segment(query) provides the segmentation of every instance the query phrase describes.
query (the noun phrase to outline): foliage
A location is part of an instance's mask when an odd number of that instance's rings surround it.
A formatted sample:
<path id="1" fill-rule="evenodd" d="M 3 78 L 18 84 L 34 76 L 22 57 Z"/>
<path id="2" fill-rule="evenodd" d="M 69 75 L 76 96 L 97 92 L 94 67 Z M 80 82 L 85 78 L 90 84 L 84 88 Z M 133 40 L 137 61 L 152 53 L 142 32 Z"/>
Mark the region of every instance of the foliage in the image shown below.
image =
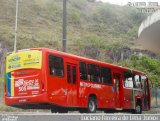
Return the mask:
<path id="1" fill-rule="evenodd" d="M 160 88 L 160 63 L 159 59 L 156 59 L 145 55 L 141 56 L 136 55 L 132 55 L 131 57 L 130 55 L 130 59 L 119 62 L 119 65 L 121 65 L 129 67 L 129 68 L 139 70 L 147 74 L 149 78 L 152 82 L 154 85 L 155 86 L 159 86 Z"/>

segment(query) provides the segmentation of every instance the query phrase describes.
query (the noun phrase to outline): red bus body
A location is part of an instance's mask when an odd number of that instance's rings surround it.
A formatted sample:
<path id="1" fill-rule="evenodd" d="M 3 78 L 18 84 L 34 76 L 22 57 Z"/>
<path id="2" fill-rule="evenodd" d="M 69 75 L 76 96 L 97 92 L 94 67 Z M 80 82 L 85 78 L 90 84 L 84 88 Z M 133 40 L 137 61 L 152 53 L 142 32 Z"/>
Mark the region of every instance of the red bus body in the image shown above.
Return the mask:
<path id="1" fill-rule="evenodd" d="M 88 101 L 90 96 L 95 96 L 97 104 L 97 108 L 104 109 L 118 109 L 116 108 L 125 109 L 135 109 L 137 102 L 140 102 L 142 106 L 142 110 L 150 110 L 150 96 L 149 81 L 146 75 L 142 72 L 137 71 L 133 70 L 132 71 L 127 68 L 122 67 L 98 61 L 77 56 L 49 49 L 43 48 L 36 48 L 32 49 L 26 50 L 23 52 L 19 51 L 12 53 L 8 54 L 8 61 L 6 65 L 5 92 L 5 104 L 7 105 L 20 107 L 29 104 L 43 104 L 55 105 L 63 107 L 86 108 L 88 107 Z M 91 64 L 97 65 L 98 68 L 103 67 L 109 68 L 111 71 L 111 83 L 109 84 L 98 82 L 94 82 L 89 81 L 89 76 L 87 75 L 85 80 L 79 79 L 81 78 L 79 63 L 83 61 L 86 65 Z M 134 78 L 140 79 L 141 84 L 143 79 L 143 87 L 139 88 L 129 87 L 125 87 L 124 80 L 124 72 L 130 72 L 134 75 L 138 75 Z M 52 71 L 50 70 L 52 66 L 59 70 L 58 63 L 58 59 L 63 62 L 63 67 L 61 67 L 63 71 L 57 71 L 57 76 L 51 75 Z M 26 52 L 26 58 L 32 58 L 31 60 L 24 59 L 25 64 L 30 64 L 31 66 L 27 68 L 24 64 L 24 69 L 21 65 L 15 66 L 17 65 L 13 63 L 23 63 L 18 59 L 21 59 L 24 52 Z M 53 65 L 50 61 L 57 57 L 61 57 L 57 59 L 57 65 Z M 16 55 L 16 59 L 10 58 L 9 57 L 11 54 Z M 35 57 L 29 57 L 35 55 L 40 52 L 39 56 Z M 21 53 L 20 58 L 14 53 Z M 33 62 L 36 58 L 41 59 L 34 63 Z M 36 53 L 32 55 L 32 51 Z M 35 64 L 35 69 L 33 65 L 31 64 Z M 27 63 L 31 61 L 33 63 Z M 100 75 L 102 76 L 102 71 Z M 52 72 L 55 73 L 55 70 Z M 102 81 L 102 77 L 100 77 Z M 18 62 L 11 62 L 16 61 Z M 36 64 L 38 63 L 41 65 Z"/>

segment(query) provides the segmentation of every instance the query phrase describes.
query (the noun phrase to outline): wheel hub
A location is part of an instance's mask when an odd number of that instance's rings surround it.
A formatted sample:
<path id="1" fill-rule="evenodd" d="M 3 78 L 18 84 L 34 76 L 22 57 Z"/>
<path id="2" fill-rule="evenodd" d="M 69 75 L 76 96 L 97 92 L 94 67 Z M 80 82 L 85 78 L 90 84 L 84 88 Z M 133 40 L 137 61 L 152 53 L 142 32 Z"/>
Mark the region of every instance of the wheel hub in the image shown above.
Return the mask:
<path id="1" fill-rule="evenodd" d="M 89 106 L 90 111 L 92 111 L 92 113 L 95 109 L 95 105 L 93 101 L 90 101 Z"/>
<path id="2" fill-rule="evenodd" d="M 141 111 L 141 107 L 139 106 L 140 105 L 136 106 L 136 111 L 139 113 Z"/>

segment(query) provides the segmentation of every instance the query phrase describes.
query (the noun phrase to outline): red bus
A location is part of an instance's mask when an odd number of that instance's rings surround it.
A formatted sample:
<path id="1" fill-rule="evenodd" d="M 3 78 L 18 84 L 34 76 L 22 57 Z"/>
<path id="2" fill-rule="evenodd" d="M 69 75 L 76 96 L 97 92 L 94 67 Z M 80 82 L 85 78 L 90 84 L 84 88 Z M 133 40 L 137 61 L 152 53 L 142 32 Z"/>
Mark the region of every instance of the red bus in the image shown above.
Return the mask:
<path id="1" fill-rule="evenodd" d="M 71 109 L 77 109 L 81 112 L 85 112 L 94 113 L 98 109 L 104 110 L 106 112 L 113 109 L 130 110 L 135 113 L 142 113 L 143 110 L 150 110 L 150 93 L 149 82 L 148 78 L 146 74 L 142 72 L 115 65 L 94 60 L 82 57 L 53 50 L 45 48 L 34 48 L 32 49 L 20 50 L 15 52 L 9 53 L 6 57 L 6 64 L 5 83 L 4 87 L 5 91 L 5 104 L 11 106 L 22 108 L 49 108 L 53 112 L 66 112 Z"/>

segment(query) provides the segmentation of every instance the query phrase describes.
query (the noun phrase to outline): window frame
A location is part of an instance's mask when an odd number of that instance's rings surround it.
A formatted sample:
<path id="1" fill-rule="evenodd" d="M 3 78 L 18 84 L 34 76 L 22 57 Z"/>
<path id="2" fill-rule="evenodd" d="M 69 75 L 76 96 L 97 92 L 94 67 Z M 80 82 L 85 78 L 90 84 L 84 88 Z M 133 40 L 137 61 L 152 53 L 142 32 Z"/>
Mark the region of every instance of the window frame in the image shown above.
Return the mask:
<path id="1" fill-rule="evenodd" d="M 48 72 L 50 76 L 52 76 L 60 78 L 64 78 L 65 76 L 65 72 L 64 65 L 65 67 L 64 58 L 63 57 L 52 54 L 48 54 L 48 65 L 49 72 Z M 54 57 L 52 56 L 59 58 L 61 58 L 63 63 L 63 70 L 62 68 L 63 72 L 63 76 L 59 76 L 57 75 L 51 74 L 50 63 L 50 58 L 49 57 L 51 56 Z"/>
<path id="2" fill-rule="evenodd" d="M 72 70 L 71 74 L 72 72 L 72 82 L 73 84 L 77 84 L 77 71 L 76 66 L 72 66 L 71 72 Z"/>
<path id="3" fill-rule="evenodd" d="M 137 89 L 142 89 L 142 87 L 141 76 L 139 74 L 135 74 L 133 75 L 134 77 L 134 88 Z M 139 81 L 140 85 L 140 87 L 137 87 L 136 83 L 135 76 L 138 76 Z"/>
<path id="4" fill-rule="evenodd" d="M 71 65 L 67 65 L 67 83 L 70 84 L 72 83 L 72 66 Z M 68 69 L 69 69 L 69 70 L 68 71 Z M 68 72 L 69 72 L 69 73 L 68 74 Z"/>
<path id="5" fill-rule="evenodd" d="M 134 89 L 134 80 L 132 72 L 131 73 L 129 69 L 128 71 L 124 71 L 123 74 L 123 87 L 125 88 Z M 132 84 L 133 86 L 132 87 L 126 86 L 125 85 L 125 79 L 126 81 L 125 73 L 129 73 L 130 75 L 127 79 L 127 81 L 129 81 L 128 78 L 132 78 Z"/>
<path id="6" fill-rule="evenodd" d="M 86 81 L 90 81 L 88 79 L 88 69 L 87 65 L 89 65 L 85 62 L 81 61 L 79 63 L 79 77 L 81 73 L 81 63 L 85 64 L 85 69 L 86 75 L 86 79 L 81 79 L 81 78 L 80 76 L 80 80 Z"/>
<path id="7" fill-rule="evenodd" d="M 101 84 L 112 85 L 113 85 L 113 80 L 112 73 L 112 69 L 108 67 L 104 66 L 100 66 L 100 72 Z M 101 69 L 103 68 L 111 70 L 110 71 L 110 80 L 111 78 L 110 82 L 112 83 L 106 83 L 102 82 L 102 70 Z"/>
<path id="8" fill-rule="evenodd" d="M 85 64 L 86 72 L 87 76 L 87 80 L 86 78 L 85 80 L 80 78 L 81 81 L 85 81 L 99 84 L 105 85 L 109 85 L 109 86 L 113 85 L 113 79 L 112 72 L 112 68 L 109 67 L 104 65 L 99 64 L 95 64 L 82 61 L 80 61 L 79 64 L 79 75 L 80 73 L 80 65 L 81 63 Z M 88 65 L 94 65 L 98 66 L 99 70 L 99 81 L 90 81 L 89 74 L 89 70 Z M 101 71 L 102 68 L 106 68 L 110 70 L 110 80 L 111 78 L 110 83 L 106 83 L 102 82 L 102 78 L 101 74 L 102 76 Z"/>
<path id="9" fill-rule="evenodd" d="M 91 76 L 88 78 L 89 83 L 90 82 L 97 83 L 101 83 L 101 79 L 100 66 L 97 64 L 88 63 L 87 66 L 88 77 L 90 75 L 91 75 L 90 73 L 93 73 L 92 74 L 92 76 L 94 76 L 99 78 L 98 81 L 93 81 L 95 80 L 91 81 Z M 96 69 L 96 65 L 97 66 L 99 70 L 99 74 L 95 75 L 93 75 L 94 72 L 89 72 L 91 71 L 90 70 L 89 71 L 90 67 L 88 67 L 92 65 L 93 67 L 94 65 Z M 92 69 L 94 67 L 90 68 Z M 98 76 L 97 77 L 97 75 L 98 75 Z"/>

